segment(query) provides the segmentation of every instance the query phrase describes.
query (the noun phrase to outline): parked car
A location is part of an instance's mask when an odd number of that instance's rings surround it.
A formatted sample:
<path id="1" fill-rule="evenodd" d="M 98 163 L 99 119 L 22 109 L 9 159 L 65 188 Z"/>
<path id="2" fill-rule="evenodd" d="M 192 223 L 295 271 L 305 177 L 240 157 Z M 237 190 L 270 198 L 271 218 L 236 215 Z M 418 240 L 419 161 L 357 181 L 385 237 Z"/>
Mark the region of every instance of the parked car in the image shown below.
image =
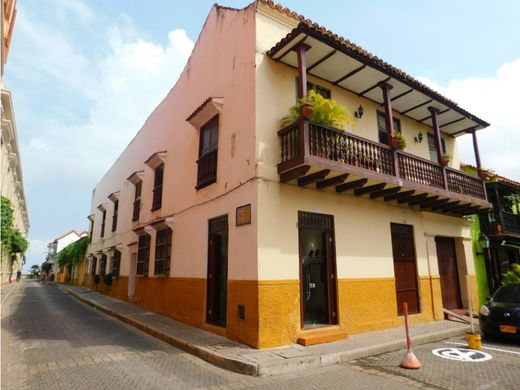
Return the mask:
<path id="1" fill-rule="evenodd" d="M 480 330 L 485 337 L 500 335 L 510 337 L 520 341 L 520 282 L 499 287 L 495 293 L 486 304 L 480 308 L 479 315 Z"/>

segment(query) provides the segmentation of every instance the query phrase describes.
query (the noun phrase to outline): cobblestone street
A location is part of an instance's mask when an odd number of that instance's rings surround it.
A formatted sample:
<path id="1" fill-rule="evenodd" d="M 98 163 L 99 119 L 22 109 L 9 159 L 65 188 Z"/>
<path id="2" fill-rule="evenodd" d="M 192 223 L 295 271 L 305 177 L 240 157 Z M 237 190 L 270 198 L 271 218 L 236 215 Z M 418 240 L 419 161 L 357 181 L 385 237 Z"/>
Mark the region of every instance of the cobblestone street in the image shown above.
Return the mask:
<path id="1" fill-rule="evenodd" d="M 2 310 L 2 389 L 164 389 L 168 388 L 183 389 L 240 389 L 244 388 L 273 389 L 312 388 L 343 389 L 377 388 L 398 389 L 417 386 L 412 382 L 386 373 L 370 372 L 348 365 L 336 365 L 294 374 L 260 378 L 241 375 L 214 366 L 143 333 L 79 302 L 56 287 L 34 281 L 23 281 L 6 300 Z"/>

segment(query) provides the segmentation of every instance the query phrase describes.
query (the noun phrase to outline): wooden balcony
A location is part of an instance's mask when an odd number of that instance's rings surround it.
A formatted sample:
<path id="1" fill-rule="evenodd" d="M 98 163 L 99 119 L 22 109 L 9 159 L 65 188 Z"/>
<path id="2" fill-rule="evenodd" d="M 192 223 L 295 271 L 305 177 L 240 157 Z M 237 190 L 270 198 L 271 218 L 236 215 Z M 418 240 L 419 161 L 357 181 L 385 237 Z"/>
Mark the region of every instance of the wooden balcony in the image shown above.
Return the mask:
<path id="1" fill-rule="evenodd" d="M 424 210 L 457 216 L 472 214 L 490 208 L 491 204 L 487 201 L 483 181 L 479 178 L 465 173 L 401 151 L 392 150 L 389 146 L 360 137 L 356 135 L 301 119 L 278 132 L 281 142 L 281 161 L 278 167 L 281 182 L 307 186 L 313 185 L 319 190 L 334 188 L 337 193 L 351 191 L 358 196 L 368 195 L 372 199 L 382 198 L 386 202 L 394 201 Z"/>
<path id="2" fill-rule="evenodd" d="M 481 231 L 488 236 L 500 236 L 511 235 L 520 238 L 520 215 L 505 211 L 495 211 L 487 213 L 482 213 L 480 216 Z"/>

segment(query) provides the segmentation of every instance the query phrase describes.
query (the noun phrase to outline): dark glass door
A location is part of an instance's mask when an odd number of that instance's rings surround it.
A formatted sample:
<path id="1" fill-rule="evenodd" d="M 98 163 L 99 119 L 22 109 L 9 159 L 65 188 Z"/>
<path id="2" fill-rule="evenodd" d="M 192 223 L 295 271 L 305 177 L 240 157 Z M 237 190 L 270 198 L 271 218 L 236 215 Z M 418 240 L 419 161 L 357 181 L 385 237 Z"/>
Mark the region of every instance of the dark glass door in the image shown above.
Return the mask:
<path id="1" fill-rule="evenodd" d="M 228 232 L 227 215 L 209 220 L 208 256 L 207 293 L 207 322 L 222 326 L 226 326 L 227 297 L 228 256 Z"/>
<path id="2" fill-rule="evenodd" d="M 302 310 L 302 327 L 337 323 L 336 306 L 336 285 L 333 225 L 332 216 L 299 212 L 299 242 Z"/>

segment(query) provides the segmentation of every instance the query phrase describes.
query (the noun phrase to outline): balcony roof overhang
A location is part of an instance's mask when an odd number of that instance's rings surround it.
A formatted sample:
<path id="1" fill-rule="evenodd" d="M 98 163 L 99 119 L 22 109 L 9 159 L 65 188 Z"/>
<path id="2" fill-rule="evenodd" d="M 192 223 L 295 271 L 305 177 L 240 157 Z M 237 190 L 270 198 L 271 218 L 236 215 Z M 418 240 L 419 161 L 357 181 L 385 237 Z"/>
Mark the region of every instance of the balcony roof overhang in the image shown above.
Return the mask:
<path id="1" fill-rule="evenodd" d="M 331 83 L 350 92 L 373 101 L 379 104 L 383 104 L 383 95 L 377 86 L 381 82 L 391 85 L 390 95 L 393 109 L 396 113 L 406 116 L 431 127 L 431 114 L 427 107 L 435 107 L 439 112 L 438 120 L 440 129 L 443 133 L 453 136 L 458 136 L 475 130 L 479 130 L 489 126 L 487 122 L 464 110 L 456 103 L 448 99 L 399 69 L 391 65 L 351 42 L 317 25 L 301 22 L 290 33 L 267 52 L 268 56 L 276 61 L 281 62 L 294 68 L 298 68 L 298 61 L 295 47 L 301 44 L 306 45 L 307 74 L 311 75 Z"/>

